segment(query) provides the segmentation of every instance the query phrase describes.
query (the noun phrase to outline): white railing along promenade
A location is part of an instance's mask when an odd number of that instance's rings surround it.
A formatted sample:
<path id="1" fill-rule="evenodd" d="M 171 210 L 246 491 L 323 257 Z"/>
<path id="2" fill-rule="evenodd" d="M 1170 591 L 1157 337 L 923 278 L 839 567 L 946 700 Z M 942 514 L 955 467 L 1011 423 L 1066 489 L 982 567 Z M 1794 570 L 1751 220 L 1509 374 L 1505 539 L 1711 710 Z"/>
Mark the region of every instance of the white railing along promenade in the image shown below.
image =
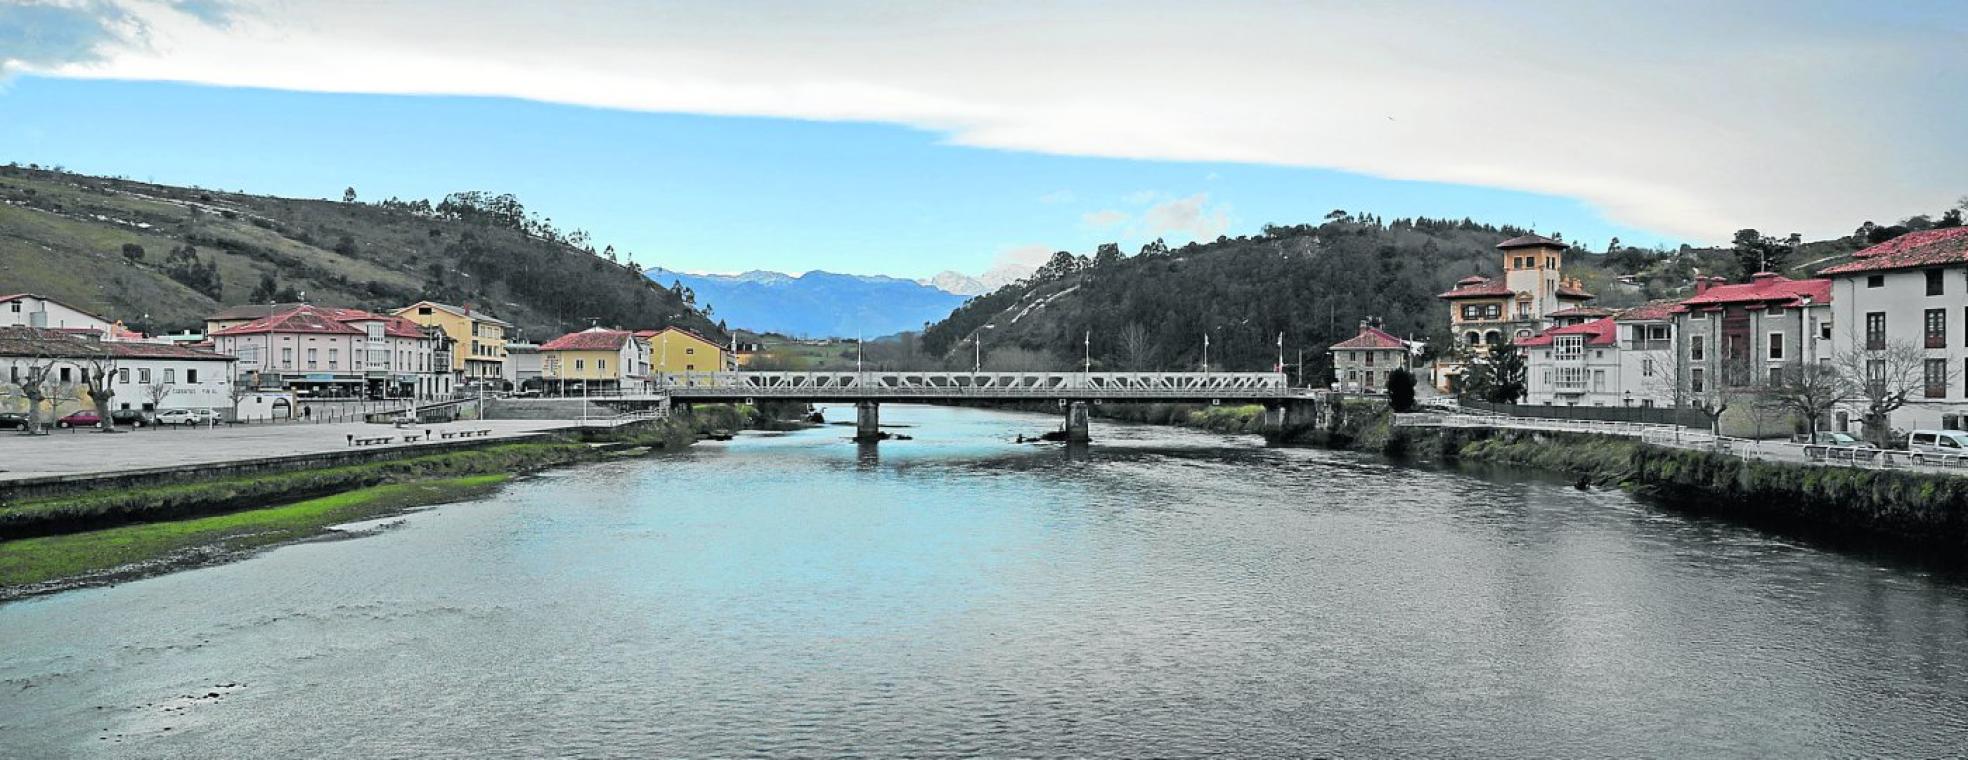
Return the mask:
<path id="1" fill-rule="evenodd" d="M 1666 424 L 1466 414 L 1460 413 L 1438 414 L 1397 415 L 1395 426 L 1422 426 L 1590 433 L 1637 438 L 1650 445 L 1723 453 L 1748 459 L 1802 464 L 1889 469 L 1958 474 L 1968 473 L 1968 455 L 1915 454 L 1906 451 L 1822 445 L 1718 436 L 1706 430 Z"/>

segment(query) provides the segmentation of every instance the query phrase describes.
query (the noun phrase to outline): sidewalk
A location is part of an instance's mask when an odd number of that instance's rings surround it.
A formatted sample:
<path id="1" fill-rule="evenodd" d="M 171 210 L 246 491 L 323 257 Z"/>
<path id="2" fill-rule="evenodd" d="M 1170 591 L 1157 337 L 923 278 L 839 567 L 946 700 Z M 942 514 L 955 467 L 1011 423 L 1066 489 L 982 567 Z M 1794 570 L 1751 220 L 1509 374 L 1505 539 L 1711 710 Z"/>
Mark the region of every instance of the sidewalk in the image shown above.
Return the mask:
<path id="1" fill-rule="evenodd" d="M 400 436 L 404 431 L 486 429 L 493 431 L 484 441 L 580 427 L 579 420 L 489 420 L 420 425 L 401 431 L 387 424 L 336 423 L 223 426 L 216 428 L 151 427 L 115 434 L 105 434 L 92 430 L 57 430 L 46 436 L 26 436 L 14 431 L 0 431 L 0 481 L 50 476 L 109 473 L 163 467 L 224 463 L 264 458 L 350 450 L 348 436 Z M 445 441 L 434 440 L 412 444 L 399 443 L 366 447 L 370 449 L 416 447 Z"/>

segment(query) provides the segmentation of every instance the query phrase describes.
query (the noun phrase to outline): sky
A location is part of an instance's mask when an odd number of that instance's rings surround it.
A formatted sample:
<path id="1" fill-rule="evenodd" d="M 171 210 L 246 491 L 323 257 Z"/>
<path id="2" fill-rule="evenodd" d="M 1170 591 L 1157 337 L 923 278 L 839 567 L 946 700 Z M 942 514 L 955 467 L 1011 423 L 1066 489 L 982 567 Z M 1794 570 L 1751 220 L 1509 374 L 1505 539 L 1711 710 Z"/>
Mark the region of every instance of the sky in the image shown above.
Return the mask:
<path id="1" fill-rule="evenodd" d="M 1315 222 L 1330 210 L 1453 217 L 1530 226 L 1599 249 L 1610 236 L 1643 246 L 1722 242 L 1742 226 L 1815 238 L 1947 207 L 1967 191 L 1968 13 L 1954 2 L 1395 2 L 1374 4 L 1237 0 L 1207 3 L 845 1 L 549 2 L 226 0 L 0 0 L 0 161 L 40 162 L 91 173 L 302 197 L 435 198 L 465 188 L 511 192 L 564 228 L 581 228 L 652 266 L 711 272 L 812 269 L 912 277 L 1033 265 L 1050 251 L 1252 234 L 1265 224 Z"/>

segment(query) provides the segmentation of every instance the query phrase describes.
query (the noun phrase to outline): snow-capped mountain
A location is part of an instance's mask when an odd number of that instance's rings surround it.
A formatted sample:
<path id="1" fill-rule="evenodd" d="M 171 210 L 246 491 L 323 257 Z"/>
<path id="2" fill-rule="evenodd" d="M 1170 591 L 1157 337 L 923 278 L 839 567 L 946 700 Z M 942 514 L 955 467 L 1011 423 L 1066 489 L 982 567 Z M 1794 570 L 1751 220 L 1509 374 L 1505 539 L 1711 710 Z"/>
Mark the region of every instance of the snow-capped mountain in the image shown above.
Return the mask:
<path id="1" fill-rule="evenodd" d="M 691 291 L 696 304 L 711 306 L 713 319 L 723 320 L 730 327 L 800 336 L 877 337 L 922 327 L 946 317 L 968 296 L 916 281 L 892 277 L 838 274 L 816 270 L 799 275 L 754 270 L 738 274 L 688 274 L 657 268 L 646 273 L 651 280 L 667 288 L 676 283 Z"/>

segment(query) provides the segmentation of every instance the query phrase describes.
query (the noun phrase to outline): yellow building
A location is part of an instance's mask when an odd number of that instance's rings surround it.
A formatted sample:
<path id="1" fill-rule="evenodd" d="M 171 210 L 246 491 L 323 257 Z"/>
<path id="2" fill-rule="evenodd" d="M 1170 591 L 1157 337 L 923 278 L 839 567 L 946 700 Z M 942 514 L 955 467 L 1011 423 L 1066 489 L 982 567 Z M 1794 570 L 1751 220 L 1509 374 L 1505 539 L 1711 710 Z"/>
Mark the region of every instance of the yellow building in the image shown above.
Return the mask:
<path id="1" fill-rule="evenodd" d="M 429 301 L 421 301 L 392 312 L 420 325 L 439 327 L 456 342 L 452 355 L 452 370 L 460 380 L 503 380 L 507 337 L 511 324 L 469 307 L 461 307 Z"/>
<path id="2" fill-rule="evenodd" d="M 659 330 L 639 331 L 634 335 L 647 346 L 648 376 L 673 383 L 690 384 L 698 381 L 694 375 L 734 370 L 735 366 L 733 354 L 717 342 L 689 330 L 672 326 Z"/>
<path id="3" fill-rule="evenodd" d="M 538 350 L 541 360 L 541 376 L 549 389 L 565 392 L 572 386 L 591 390 L 618 390 L 640 383 L 641 347 L 635 336 L 627 331 L 592 328 L 584 331 L 567 334 L 541 345 Z"/>

